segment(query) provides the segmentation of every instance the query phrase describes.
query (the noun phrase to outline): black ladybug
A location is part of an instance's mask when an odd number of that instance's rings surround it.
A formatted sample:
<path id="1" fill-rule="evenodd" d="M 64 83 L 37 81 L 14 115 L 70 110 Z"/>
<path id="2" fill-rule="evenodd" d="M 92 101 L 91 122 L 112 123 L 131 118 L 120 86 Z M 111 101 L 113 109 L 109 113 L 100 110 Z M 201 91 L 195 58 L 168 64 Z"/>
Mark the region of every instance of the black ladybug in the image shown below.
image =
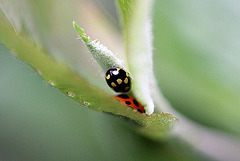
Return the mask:
<path id="1" fill-rule="evenodd" d="M 124 69 L 120 68 L 110 68 L 106 73 L 106 78 L 105 76 L 108 86 L 109 84 L 109 87 L 113 89 L 116 92 L 120 92 L 124 93 L 129 91 L 131 87 L 131 79 L 128 72 L 127 73 Z"/>

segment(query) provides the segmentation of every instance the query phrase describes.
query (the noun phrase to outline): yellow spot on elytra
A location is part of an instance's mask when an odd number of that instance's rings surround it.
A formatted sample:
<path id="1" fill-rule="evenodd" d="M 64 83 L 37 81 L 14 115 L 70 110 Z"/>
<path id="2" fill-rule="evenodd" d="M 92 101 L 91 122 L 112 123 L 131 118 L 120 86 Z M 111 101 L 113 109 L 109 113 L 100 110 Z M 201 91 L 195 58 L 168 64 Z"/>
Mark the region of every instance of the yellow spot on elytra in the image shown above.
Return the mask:
<path id="1" fill-rule="evenodd" d="M 116 87 L 116 84 L 113 82 L 111 83 L 112 87 Z"/>
<path id="2" fill-rule="evenodd" d="M 119 73 L 120 68 L 116 68 Z"/>
<path id="3" fill-rule="evenodd" d="M 126 76 L 129 77 L 128 71 L 127 73 L 126 71 Z"/>
<path id="4" fill-rule="evenodd" d="M 125 84 L 129 83 L 128 82 L 128 78 L 126 77 L 124 81 Z"/>
<path id="5" fill-rule="evenodd" d="M 106 77 L 106 79 L 110 79 L 110 76 L 109 73 Z"/>
<path id="6" fill-rule="evenodd" d="M 125 87 L 126 92 L 129 88 L 130 87 Z"/>
<path id="7" fill-rule="evenodd" d="M 120 84 L 122 83 L 122 80 L 121 79 L 117 79 L 117 83 Z"/>

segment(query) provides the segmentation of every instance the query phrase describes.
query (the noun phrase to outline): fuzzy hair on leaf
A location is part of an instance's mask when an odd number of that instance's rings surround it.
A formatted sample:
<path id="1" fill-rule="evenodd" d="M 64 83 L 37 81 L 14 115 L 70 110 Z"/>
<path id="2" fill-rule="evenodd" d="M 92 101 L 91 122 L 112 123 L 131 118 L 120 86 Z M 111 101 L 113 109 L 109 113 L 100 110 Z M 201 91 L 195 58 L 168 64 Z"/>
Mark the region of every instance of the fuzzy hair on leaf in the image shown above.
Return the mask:
<path id="1" fill-rule="evenodd" d="M 124 68 L 122 63 L 123 61 L 116 57 L 116 55 L 105 46 L 98 41 L 96 40 L 91 40 L 90 37 L 87 37 L 83 29 L 76 24 L 77 23 L 73 21 L 73 26 L 76 30 L 81 38 L 83 42 L 86 46 L 93 57 L 98 63 L 104 72 L 111 68 L 116 67 Z"/>

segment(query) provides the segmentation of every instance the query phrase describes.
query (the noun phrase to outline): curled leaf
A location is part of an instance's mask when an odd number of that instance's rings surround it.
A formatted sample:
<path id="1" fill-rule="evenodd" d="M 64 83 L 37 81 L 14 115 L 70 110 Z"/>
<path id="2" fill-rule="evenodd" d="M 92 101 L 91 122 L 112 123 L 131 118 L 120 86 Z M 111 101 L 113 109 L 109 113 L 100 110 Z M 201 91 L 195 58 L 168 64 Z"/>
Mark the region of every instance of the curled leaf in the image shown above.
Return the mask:
<path id="1" fill-rule="evenodd" d="M 137 100 L 143 104 L 147 114 L 152 114 L 154 111 L 154 104 L 152 98 L 151 84 L 154 77 L 153 74 L 152 48 L 152 42 L 151 21 L 150 16 L 151 12 L 152 0 L 143 1 L 137 0 L 130 1 L 128 0 L 118 0 L 121 11 L 122 11 L 124 28 L 124 34 L 128 66 L 133 78 L 132 85 L 132 91 Z"/>

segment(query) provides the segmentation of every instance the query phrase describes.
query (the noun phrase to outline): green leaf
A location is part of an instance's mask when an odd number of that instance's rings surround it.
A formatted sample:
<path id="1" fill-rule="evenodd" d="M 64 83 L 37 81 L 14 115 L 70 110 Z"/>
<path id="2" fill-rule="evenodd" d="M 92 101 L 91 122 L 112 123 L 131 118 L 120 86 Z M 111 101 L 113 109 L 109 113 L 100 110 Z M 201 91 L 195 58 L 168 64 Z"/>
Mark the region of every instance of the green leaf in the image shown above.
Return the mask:
<path id="1" fill-rule="evenodd" d="M 95 59 L 103 70 L 105 72 L 109 69 L 115 67 L 124 68 L 122 64 L 122 62 L 119 58 L 118 59 L 114 53 L 107 49 L 107 47 L 103 46 L 99 41 L 95 40 L 91 40 L 90 37 L 87 37 L 83 29 L 76 24 L 76 22 L 73 22 L 73 26 L 76 30 L 86 46 L 94 59 Z"/>
<path id="2" fill-rule="evenodd" d="M 146 112 L 151 115 L 154 111 L 154 104 L 152 98 L 152 92 L 151 88 L 154 88 L 153 81 L 154 78 L 153 73 L 152 48 L 152 42 L 151 21 L 150 17 L 151 17 L 152 4 L 152 0 L 143 1 L 135 0 L 131 1 L 127 0 L 118 0 L 119 5 L 122 12 L 123 17 L 124 31 L 124 35 L 126 51 L 127 61 L 129 68 L 130 73 L 131 73 L 133 78 L 132 85 L 132 91 L 137 100 L 141 102 L 145 107 Z"/>
<path id="3" fill-rule="evenodd" d="M 34 160 L 117 160 L 136 160 L 141 161 L 146 160 L 169 160 L 173 161 L 182 160 L 200 160 L 198 155 L 189 147 L 185 143 L 175 139 L 172 139 L 167 142 L 154 142 L 138 135 L 129 128 L 129 123 L 119 119 L 111 115 L 91 110 L 71 99 L 67 97 L 56 89 L 45 83 L 36 73 L 31 67 L 11 55 L 10 50 L 9 52 L 0 41 L 0 87 L 1 91 L 0 96 L 0 141 L 1 157 L 5 160 Z"/>
<path id="4" fill-rule="evenodd" d="M 57 88 L 64 93 L 76 101 L 81 103 L 91 109 L 99 111 L 111 113 L 122 116 L 127 117 L 137 122 L 141 126 L 136 127 L 148 132 L 152 131 L 152 135 L 157 135 L 160 139 L 163 133 L 170 132 L 169 128 L 173 126 L 177 119 L 170 115 L 165 114 L 149 116 L 145 114 L 142 114 L 136 111 L 126 107 L 113 99 L 109 94 L 105 92 L 90 84 L 81 78 L 78 74 L 73 71 L 65 64 L 58 62 L 50 57 L 42 50 L 38 50 L 36 46 L 28 41 L 23 37 L 19 36 L 14 30 L 10 28 L 2 21 L 0 21 L 0 39 L 8 49 L 10 49 L 17 57 L 26 62 L 31 66 L 51 85 Z M 158 122 L 159 120 L 163 120 L 167 124 L 161 125 L 162 121 Z"/>

